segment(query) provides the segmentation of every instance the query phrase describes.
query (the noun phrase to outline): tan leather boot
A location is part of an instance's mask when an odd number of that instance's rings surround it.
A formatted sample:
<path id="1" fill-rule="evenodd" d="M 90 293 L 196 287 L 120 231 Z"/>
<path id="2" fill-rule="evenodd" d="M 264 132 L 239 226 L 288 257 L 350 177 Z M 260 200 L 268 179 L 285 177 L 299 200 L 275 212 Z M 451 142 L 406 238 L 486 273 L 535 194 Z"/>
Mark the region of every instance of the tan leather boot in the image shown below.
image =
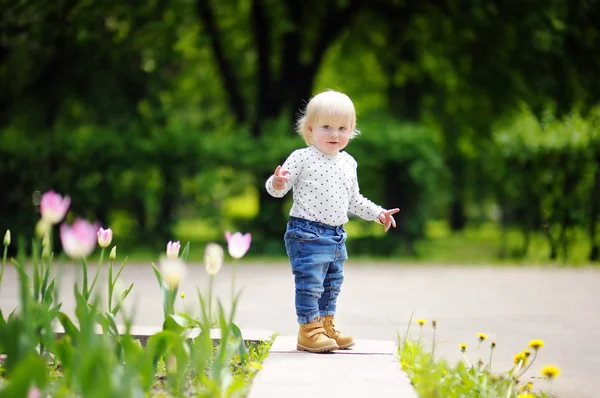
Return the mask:
<path id="1" fill-rule="evenodd" d="M 323 322 L 319 319 L 315 321 L 307 324 L 301 324 L 299 328 L 297 349 L 301 351 L 306 351 L 316 353 L 333 351 L 339 348 L 336 341 L 326 336 L 323 326 Z"/>
<path id="2" fill-rule="evenodd" d="M 325 316 L 323 321 L 323 325 L 325 330 L 328 337 L 335 340 L 340 349 L 349 348 L 355 344 L 353 337 L 342 334 L 335 326 L 335 320 L 333 316 Z"/>

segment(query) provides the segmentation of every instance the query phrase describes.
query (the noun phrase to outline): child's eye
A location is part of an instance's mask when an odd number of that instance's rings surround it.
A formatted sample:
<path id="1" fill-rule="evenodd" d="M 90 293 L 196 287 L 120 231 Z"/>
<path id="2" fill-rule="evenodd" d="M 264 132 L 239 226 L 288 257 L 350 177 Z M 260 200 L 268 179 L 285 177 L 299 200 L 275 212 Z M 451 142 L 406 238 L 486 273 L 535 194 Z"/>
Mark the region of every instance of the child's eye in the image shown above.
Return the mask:
<path id="1" fill-rule="evenodd" d="M 339 131 L 346 131 L 346 127 L 343 127 L 343 126 L 339 128 Z"/>
<path id="2" fill-rule="evenodd" d="M 329 127 L 329 125 L 325 125 L 324 124 L 323 129 L 328 130 L 329 130 L 330 125 Z"/>

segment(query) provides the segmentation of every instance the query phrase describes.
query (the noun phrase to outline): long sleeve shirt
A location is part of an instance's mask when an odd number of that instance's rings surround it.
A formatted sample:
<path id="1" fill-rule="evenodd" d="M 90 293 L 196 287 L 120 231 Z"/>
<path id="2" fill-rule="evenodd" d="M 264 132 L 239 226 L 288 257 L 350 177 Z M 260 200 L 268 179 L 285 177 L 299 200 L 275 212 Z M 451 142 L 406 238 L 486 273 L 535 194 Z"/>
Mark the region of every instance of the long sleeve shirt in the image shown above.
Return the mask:
<path id="1" fill-rule="evenodd" d="M 357 173 L 357 163 L 353 157 L 346 152 L 341 152 L 334 156 L 325 155 L 313 146 L 293 151 L 282 166 L 282 170 L 289 170 L 288 181 L 283 189 L 279 190 L 274 189 L 272 183 L 274 175 L 268 179 L 265 186 L 270 195 L 280 198 L 286 195 L 289 190 L 293 189 L 293 204 L 289 215 L 334 226 L 342 225 L 348 222 L 348 211 L 366 220 L 379 222 L 378 215 L 385 210 L 360 194 Z"/>

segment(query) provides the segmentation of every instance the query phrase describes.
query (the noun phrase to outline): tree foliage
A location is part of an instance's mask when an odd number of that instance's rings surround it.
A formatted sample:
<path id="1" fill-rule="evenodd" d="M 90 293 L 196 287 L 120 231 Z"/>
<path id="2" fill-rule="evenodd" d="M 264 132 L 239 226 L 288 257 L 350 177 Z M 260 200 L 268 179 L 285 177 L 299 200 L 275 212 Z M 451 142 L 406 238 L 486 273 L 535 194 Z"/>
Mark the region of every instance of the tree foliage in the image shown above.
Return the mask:
<path id="1" fill-rule="evenodd" d="M 174 220 L 191 214 L 220 219 L 223 198 L 251 189 L 259 193 L 260 211 L 247 227 L 266 240 L 279 239 L 287 202 L 269 198 L 263 187 L 265 178 L 295 148 L 304 144 L 292 132 L 297 112 L 313 93 L 329 87 L 346 92 L 354 99 L 363 135 L 347 149 L 361 161 L 360 176 L 366 194 L 387 207 L 401 206 L 401 225 L 390 239 L 410 244 L 422 236 L 427 219 L 448 217 L 456 230 L 464 226 L 475 208 L 498 204 L 506 223 L 523 229 L 525 249 L 530 231 L 544 231 L 556 257 L 571 228 L 586 227 L 596 259 L 600 180 L 596 117 L 600 85 L 596 75 L 600 65 L 598 50 L 600 1 L 533 0 L 518 4 L 502 1 L 333 0 L 308 2 L 301 0 L 155 0 L 135 5 L 112 1 L 62 0 L 57 2 L 1 0 L 3 11 L 0 28 L 0 178 L 9 193 L 0 200 L 1 225 L 27 225 L 35 213 L 31 193 L 52 188 L 79 194 L 77 208 L 91 209 L 92 215 L 107 224 L 115 213 L 128 215 L 133 225 L 131 235 L 146 242 L 160 242 L 171 236 Z M 574 145 L 571 139 L 585 129 L 588 144 Z M 108 210 L 107 203 L 119 205 Z"/>

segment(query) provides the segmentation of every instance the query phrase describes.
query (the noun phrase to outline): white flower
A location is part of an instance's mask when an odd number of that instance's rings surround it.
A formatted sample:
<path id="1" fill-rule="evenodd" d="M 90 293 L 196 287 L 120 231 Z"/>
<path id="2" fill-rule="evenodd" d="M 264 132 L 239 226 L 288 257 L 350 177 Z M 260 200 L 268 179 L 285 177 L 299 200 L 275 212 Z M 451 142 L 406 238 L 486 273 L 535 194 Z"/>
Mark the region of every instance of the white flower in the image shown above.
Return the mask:
<path id="1" fill-rule="evenodd" d="M 161 274 L 165 282 L 171 287 L 178 287 L 181 281 L 185 276 L 187 272 L 187 268 L 185 262 L 178 258 L 170 258 L 162 255 L 159 261 Z"/>
<path id="2" fill-rule="evenodd" d="M 217 274 L 222 266 L 223 262 L 224 255 L 224 251 L 222 247 L 215 243 L 208 243 L 205 249 L 205 263 L 206 271 L 209 275 L 213 276 Z"/>

